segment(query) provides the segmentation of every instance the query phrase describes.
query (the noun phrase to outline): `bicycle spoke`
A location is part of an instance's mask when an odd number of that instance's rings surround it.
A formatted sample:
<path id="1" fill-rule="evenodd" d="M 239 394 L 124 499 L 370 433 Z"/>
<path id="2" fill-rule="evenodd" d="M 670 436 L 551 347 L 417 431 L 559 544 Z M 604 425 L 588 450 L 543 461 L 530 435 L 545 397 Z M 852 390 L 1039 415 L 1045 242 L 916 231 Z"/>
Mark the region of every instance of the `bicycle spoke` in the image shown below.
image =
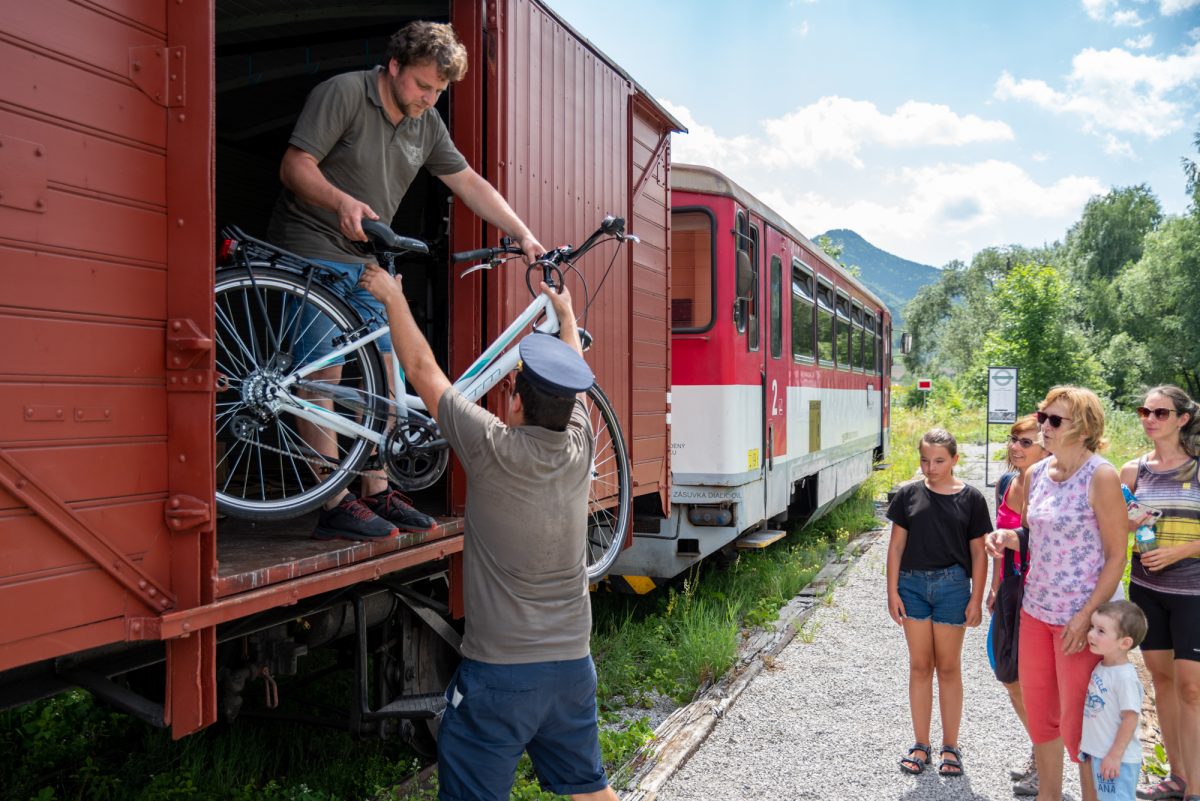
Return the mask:
<path id="1" fill-rule="evenodd" d="M 233 322 L 229 317 L 227 312 L 223 312 L 219 304 L 216 307 L 216 321 L 219 327 L 225 328 L 228 333 L 228 337 L 237 345 L 245 359 L 249 360 L 249 365 L 244 362 L 237 365 L 238 369 L 226 371 L 229 373 L 243 376 L 251 371 L 250 365 L 257 367 L 253 355 L 247 348 L 239 335 Z M 218 352 L 224 352 L 232 359 L 237 360 L 237 353 L 225 346 L 225 337 L 218 336 Z"/>

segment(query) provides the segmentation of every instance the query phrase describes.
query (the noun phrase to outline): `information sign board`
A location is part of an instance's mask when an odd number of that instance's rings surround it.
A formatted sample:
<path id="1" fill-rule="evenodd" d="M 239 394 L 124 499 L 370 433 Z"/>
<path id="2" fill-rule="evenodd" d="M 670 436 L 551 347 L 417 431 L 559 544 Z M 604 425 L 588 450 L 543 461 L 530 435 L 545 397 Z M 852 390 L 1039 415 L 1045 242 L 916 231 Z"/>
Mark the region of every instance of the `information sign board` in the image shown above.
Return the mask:
<path id="1" fill-rule="evenodd" d="M 988 367 L 988 378 L 987 424 L 1010 424 L 1015 422 L 1018 416 L 1017 405 L 1018 369 L 1013 367 Z"/>

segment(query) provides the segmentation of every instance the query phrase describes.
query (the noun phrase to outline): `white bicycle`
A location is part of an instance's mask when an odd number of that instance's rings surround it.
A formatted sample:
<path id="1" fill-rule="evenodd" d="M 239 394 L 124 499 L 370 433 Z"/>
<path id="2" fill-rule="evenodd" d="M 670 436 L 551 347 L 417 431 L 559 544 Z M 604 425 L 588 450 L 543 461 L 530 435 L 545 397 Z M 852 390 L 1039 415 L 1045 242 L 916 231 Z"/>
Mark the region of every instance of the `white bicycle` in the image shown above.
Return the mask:
<path id="1" fill-rule="evenodd" d="M 312 511 L 364 472 L 383 470 L 399 489 L 413 492 L 430 486 L 442 476 L 448 463 L 448 445 L 417 395 L 407 394 L 398 359 L 390 359 L 395 396 L 389 391 L 385 363 L 376 342 L 391 333 L 383 318 L 362 319 L 346 301 L 344 280 L 329 268 L 253 238 L 233 227 L 223 231 L 222 266 L 215 278 L 217 395 L 216 412 L 218 509 L 231 516 L 255 520 L 287 519 Z M 605 576 L 620 552 L 631 513 L 631 477 L 625 442 L 618 420 L 600 386 L 587 390 L 585 403 L 595 435 L 587 539 L 589 580 Z M 453 384 L 469 400 L 478 401 L 518 364 L 516 342 L 527 329 L 556 334 L 560 325 L 547 296 L 532 290 L 534 274 L 553 288 L 562 285 L 563 269 L 578 271 L 573 262 L 604 241 L 639 241 L 624 231 L 624 220 L 609 216 L 581 246 L 556 248 L 527 268 L 526 282 L 535 296 L 526 308 Z M 370 249 L 382 267 L 394 274 L 394 259 L 405 253 L 430 253 L 424 241 L 398 236 L 381 222 L 363 221 Z M 500 246 L 453 254 L 455 262 L 482 260 L 461 275 L 496 267 L 522 252 L 505 239 Z M 321 379 L 322 371 L 340 363 L 340 379 Z M 316 431 L 326 444 L 321 453 L 310 445 Z M 306 421 L 306 436 L 301 436 L 297 421 Z"/>

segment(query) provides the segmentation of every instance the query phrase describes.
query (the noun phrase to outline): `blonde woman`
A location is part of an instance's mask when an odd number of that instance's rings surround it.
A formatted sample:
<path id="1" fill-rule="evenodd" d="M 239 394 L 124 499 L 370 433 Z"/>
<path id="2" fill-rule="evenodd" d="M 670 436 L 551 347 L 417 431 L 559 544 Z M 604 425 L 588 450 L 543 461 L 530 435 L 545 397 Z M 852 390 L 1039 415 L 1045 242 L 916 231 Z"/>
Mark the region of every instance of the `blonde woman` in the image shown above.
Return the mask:
<path id="1" fill-rule="evenodd" d="M 1082 387 L 1060 386 L 1051 389 L 1037 411 L 1043 447 L 1052 455 L 1029 469 L 1021 521 L 1029 536 L 1030 563 L 1024 586 L 1019 641 L 1019 681 L 1027 715 L 1027 728 L 1034 745 L 1039 781 L 1038 801 L 1062 801 L 1063 747 L 1071 760 L 1080 763 L 1080 780 L 1084 801 L 1096 801 L 1091 772 L 1079 760 L 1083 710 L 1088 681 L 1099 658 L 1086 647 L 1092 611 L 1115 596 L 1124 567 L 1128 536 L 1125 506 L 1116 469 L 1095 452 L 1103 446 L 1104 414 L 1098 396 Z M 1001 557 L 1005 548 L 1020 548 L 1019 532 L 1008 528 L 995 531 L 985 537 L 992 557 Z"/>

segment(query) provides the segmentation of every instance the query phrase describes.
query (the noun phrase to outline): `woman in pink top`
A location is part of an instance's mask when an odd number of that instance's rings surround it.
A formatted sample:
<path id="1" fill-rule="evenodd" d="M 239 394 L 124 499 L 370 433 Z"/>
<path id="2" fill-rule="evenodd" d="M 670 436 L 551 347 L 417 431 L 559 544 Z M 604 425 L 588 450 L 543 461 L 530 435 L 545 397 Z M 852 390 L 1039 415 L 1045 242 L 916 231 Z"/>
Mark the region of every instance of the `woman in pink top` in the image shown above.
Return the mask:
<path id="1" fill-rule="evenodd" d="M 1095 452 L 1103 446 L 1104 413 L 1098 397 L 1088 389 L 1060 385 L 1051 389 L 1037 412 L 1044 446 L 1051 456 L 1029 469 L 1022 521 L 1028 531 L 1030 559 L 1022 607 L 1019 648 L 1019 679 L 1027 713 L 1027 726 L 1034 746 L 1039 778 L 1038 801 L 1060 801 L 1062 797 L 1063 746 L 1078 764 L 1083 709 L 1088 681 L 1098 659 L 1086 646 L 1092 611 L 1115 596 L 1124 567 L 1127 539 L 1125 506 L 1116 469 Z M 987 536 L 988 549 L 995 558 L 1002 555 L 1004 548 L 1019 548 L 1018 531 L 1004 527 Z M 1080 779 L 1084 801 L 1097 799 L 1090 772 L 1081 764 Z"/>
<path id="2" fill-rule="evenodd" d="M 1042 447 L 1036 415 L 1030 414 L 1019 419 L 1011 426 L 1007 449 L 1007 463 L 1011 471 L 1001 478 L 997 485 L 996 529 L 1018 529 L 1021 525 L 1029 469 L 1048 455 Z M 992 626 L 996 626 L 999 614 L 1001 633 L 989 631 L 989 656 L 994 670 L 998 669 L 992 647 L 993 637 L 1005 636 L 1011 639 L 1015 626 L 1004 624 L 1009 621 L 1015 624 L 1019 610 L 1019 598 L 1006 596 L 1013 590 L 1011 581 L 1002 592 L 1001 581 L 1004 574 L 1005 558 L 993 559 L 991 587 L 986 600 L 987 608 L 992 615 Z M 1031 753 L 1028 763 L 1021 769 L 1012 771 L 1015 795 L 1037 795 L 1038 783 L 1035 757 Z M 998 672 L 997 677 L 1001 680 L 1010 697 L 1011 703 L 1023 726 L 1028 730 L 1026 713 L 1019 682 L 1010 674 L 1002 677 Z M 1021 563 L 1021 550 L 1017 549 L 1011 554 L 1013 575 L 1023 577 L 1029 566 Z"/>

